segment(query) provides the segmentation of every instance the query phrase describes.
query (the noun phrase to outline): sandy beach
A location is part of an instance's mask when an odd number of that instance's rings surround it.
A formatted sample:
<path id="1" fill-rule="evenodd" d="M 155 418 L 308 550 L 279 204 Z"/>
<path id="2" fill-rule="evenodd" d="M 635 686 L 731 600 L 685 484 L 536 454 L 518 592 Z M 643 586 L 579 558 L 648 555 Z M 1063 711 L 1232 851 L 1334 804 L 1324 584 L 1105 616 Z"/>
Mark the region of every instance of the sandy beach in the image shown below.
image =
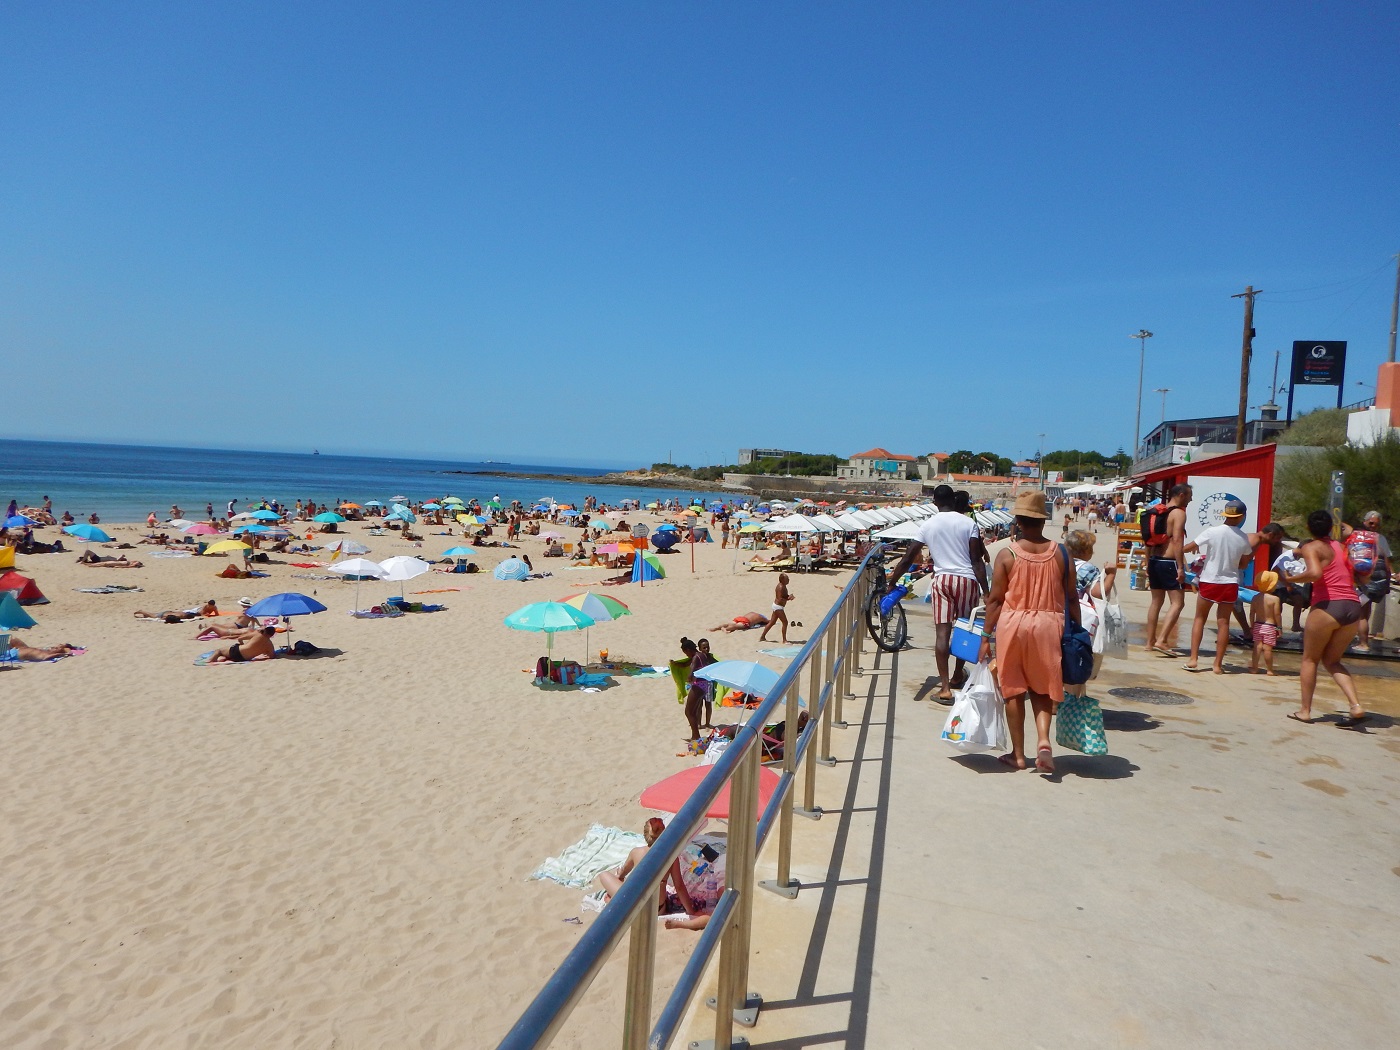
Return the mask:
<path id="1" fill-rule="evenodd" d="M 6 1047 L 430 1047 L 494 1045 L 586 926 L 580 891 L 526 878 L 541 861 L 581 838 L 592 822 L 637 830 L 646 815 L 636 802 L 644 786 L 686 767 L 684 720 L 669 679 L 620 677 L 605 691 L 541 690 L 530 683 L 544 637 L 505 629 L 502 617 L 522 605 L 586 589 L 612 573 L 542 558 L 543 543 L 526 537 L 521 547 L 550 579 L 498 582 L 488 571 L 513 551 L 483 548 L 480 575 L 427 575 L 402 586 L 414 599 L 444 602 L 448 611 L 383 620 L 352 619 L 354 583 L 294 579 L 289 557 L 275 555 L 268 580 L 216 580 L 224 558 L 154 559 L 150 546 L 125 552 L 146 566 L 127 570 L 82 567 L 71 554 L 18 556 L 17 569 L 35 578 L 52 603 L 28 608 L 40 625 L 15 635 L 31 646 L 69 642 L 89 647 L 83 656 L 0 672 L 0 722 L 9 755 L 0 778 L 4 823 L 0 1029 Z M 769 603 L 776 575 L 744 571 L 743 559 L 716 543 L 696 545 L 694 576 L 687 549 L 666 558 L 667 580 L 605 589 L 631 606 L 634 616 L 592 628 L 591 651 L 659 665 L 678 654 L 678 638 L 710 635 L 717 656 L 784 663 L 758 653 L 758 633 L 713 634 L 706 628 Z M 295 620 L 295 634 L 339 655 L 233 666 L 193 665 L 214 643 L 195 641 L 198 626 L 135 620 L 132 611 L 183 608 L 213 596 L 221 609 L 290 589 L 313 594 L 329 611 Z M 604 975 L 557 1046 L 594 1046 L 621 1014 L 621 986 Z M 793 618 L 813 622 L 836 596 L 845 572 L 794 578 Z M 382 559 L 403 553 L 434 557 L 461 538 L 429 535 L 420 549 L 396 537 L 364 537 L 355 523 L 341 527 Z M 680 969 L 695 935 L 678 930 L 660 935 L 659 985 Z M 585 658 L 582 632 L 556 636 L 555 656 Z M 104 525 L 116 539 L 135 543 L 145 527 Z M 141 593 L 93 595 L 74 587 L 141 586 Z M 400 587 L 366 582 L 361 607 Z"/>

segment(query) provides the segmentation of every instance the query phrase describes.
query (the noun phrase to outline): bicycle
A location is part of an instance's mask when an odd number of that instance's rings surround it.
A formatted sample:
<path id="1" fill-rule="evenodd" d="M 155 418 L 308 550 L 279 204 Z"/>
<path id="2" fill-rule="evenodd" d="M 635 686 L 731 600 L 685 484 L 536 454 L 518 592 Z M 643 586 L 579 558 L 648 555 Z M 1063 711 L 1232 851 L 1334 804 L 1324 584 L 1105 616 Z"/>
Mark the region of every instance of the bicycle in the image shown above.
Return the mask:
<path id="1" fill-rule="evenodd" d="M 871 636 L 878 648 L 887 652 L 895 652 L 905 647 L 908 637 L 907 617 L 901 601 L 909 592 L 909 587 L 896 587 L 891 590 L 883 566 L 875 566 L 876 578 L 865 608 L 865 621 Z"/>

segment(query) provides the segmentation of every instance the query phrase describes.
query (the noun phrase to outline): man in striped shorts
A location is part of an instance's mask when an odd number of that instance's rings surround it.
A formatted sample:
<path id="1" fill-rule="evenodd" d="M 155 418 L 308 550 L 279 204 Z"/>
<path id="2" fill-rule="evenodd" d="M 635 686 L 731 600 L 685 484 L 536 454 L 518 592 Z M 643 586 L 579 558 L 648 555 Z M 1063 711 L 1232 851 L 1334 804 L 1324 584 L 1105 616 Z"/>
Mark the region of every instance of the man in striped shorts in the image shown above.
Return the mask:
<path id="1" fill-rule="evenodd" d="M 957 513 L 953 509 L 955 494 L 949 485 L 939 485 L 932 496 L 939 512 L 923 521 L 919 528 L 919 539 L 910 543 L 909 548 L 891 572 L 889 579 L 896 581 L 917 558 L 922 548 L 927 547 L 934 566 L 931 594 L 936 633 L 935 656 L 940 678 L 940 689 L 935 699 L 941 704 L 950 705 L 953 698 L 952 689 L 961 685 L 964 675 L 964 661 L 957 658 L 954 676 L 948 673 L 953 622 L 969 615 L 988 591 L 985 569 L 986 551 L 977 526 L 971 517 Z"/>

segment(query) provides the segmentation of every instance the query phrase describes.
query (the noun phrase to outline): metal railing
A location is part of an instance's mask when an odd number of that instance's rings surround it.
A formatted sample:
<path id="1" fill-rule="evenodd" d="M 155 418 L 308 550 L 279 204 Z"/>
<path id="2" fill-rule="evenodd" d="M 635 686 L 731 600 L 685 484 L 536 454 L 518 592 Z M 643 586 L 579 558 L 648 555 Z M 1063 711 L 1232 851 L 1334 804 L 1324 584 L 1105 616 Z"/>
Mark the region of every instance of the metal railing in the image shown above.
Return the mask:
<path id="1" fill-rule="evenodd" d="M 734 1045 L 733 1026 L 755 1024 L 762 1000 L 748 990 L 752 904 L 758 886 L 792 899 L 801 887 L 791 876 L 793 816 L 821 817 L 815 797 L 816 764 L 836 765 L 830 747 L 832 724 L 843 728 L 842 707 L 860 663 L 865 606 L 887 546 L 878 543 L 871 549 L 807 643 L 666 828 L 498 1046 L 500 1050 L 535 1050 L 549 1045 L 626 933 L 630 938 L 621 1046 L 627 1050 L 662 1050 L 674 1040 L 710 960 L 719 951 L 718 992 L 715 1001 L 714 1048 L 727 1050 Z M 652 1024 L 658 892 L 674 861 L 706 820 L 706 813 L 727 785 L 730 790 L 725 888 L 675 986 Z M 787 726 L 780 781 L 762 813 L 757 813 L 763 726 L 781 704 Z M 760 883 L 754 878 L 757 858 L 775 825 L 778 830 L 777 878 Z M 792 734 L 800 715 L 799 687 L 804 670 L 808 676 L 809 722 L 794 741 Z M 803 799 L 799 808 L 794 797 L 800 764 L 803 768 Z"/>

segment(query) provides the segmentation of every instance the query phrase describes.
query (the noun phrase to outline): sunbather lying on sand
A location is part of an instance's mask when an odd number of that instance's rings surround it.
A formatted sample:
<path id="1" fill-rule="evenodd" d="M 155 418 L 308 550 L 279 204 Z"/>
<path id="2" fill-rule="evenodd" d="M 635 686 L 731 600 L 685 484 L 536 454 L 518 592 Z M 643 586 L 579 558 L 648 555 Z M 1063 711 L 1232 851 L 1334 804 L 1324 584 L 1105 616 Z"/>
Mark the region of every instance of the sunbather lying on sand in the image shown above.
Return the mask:
<path id="1" fill-rule="evenodd" d="M 666 880 L 662 883 L 657 914 L 675 913 L 676 917 L 665 921 L 666 928 L 700 930 L 706 926 L 724 886 L 724 852 L 707 843 L 692 840 L 672 864 Z M 621 887 L 623 882 L 664 830 L 664 821 L 653 816 L 644 825 L 643 834 L 647 846 L 634 848 L 620 868 L 602 872 L 598 878 L 609 900 Z"/>
<path id="2" fill-rule="evenodd" d="M 133 612 L 134 617 L 140 619 L 153 619 L 162 620 L 168 623 L 176 623 L 191 619 L 218 616 L 218 611 L 216 601 L 211 599 L 199 607 L 180 610 L 165 610 L 158 613 L 152 613 L 140 610 Z"/>
<path id="3" fill-rule="evenodd" d="M 210 658 L 209 663 L 236 662 L 247 662 L 272 659 L 274 652 L 274 646 L 272 640 L 276 629 L 270 626 L 247 630 L 241 633 L 238 641 L 224 649 L 216 650 Z"/>
<path id="4" fill-rule="evenodd" d="M 765 625 L 768 621 L 768 617 L 760 612 L 750 612 L 734 617 L 731 622 L 722 623 L 711 628 L 710 631 L 720 631 L 731 633 Z"/>
<path id="5" fill-rule="evenodd" d="M 78 557 L 76 561 L 90 567 L 100 565 L 110 568 L 131 568 L 142 567 L 142 563 L 138 561 L 129 561 L 125 555 L 119 557 L 111 556 L 99 556 L 88 550 Z"/>
<path id="6" fill-rule="evenodd" d="M 47 647 L 33 647 L 15 642 L 8 652 L 11 657 L 18 660 L 39 662 L 79 654 L 85 650 L 80 647 L 65 643 Z"/>

